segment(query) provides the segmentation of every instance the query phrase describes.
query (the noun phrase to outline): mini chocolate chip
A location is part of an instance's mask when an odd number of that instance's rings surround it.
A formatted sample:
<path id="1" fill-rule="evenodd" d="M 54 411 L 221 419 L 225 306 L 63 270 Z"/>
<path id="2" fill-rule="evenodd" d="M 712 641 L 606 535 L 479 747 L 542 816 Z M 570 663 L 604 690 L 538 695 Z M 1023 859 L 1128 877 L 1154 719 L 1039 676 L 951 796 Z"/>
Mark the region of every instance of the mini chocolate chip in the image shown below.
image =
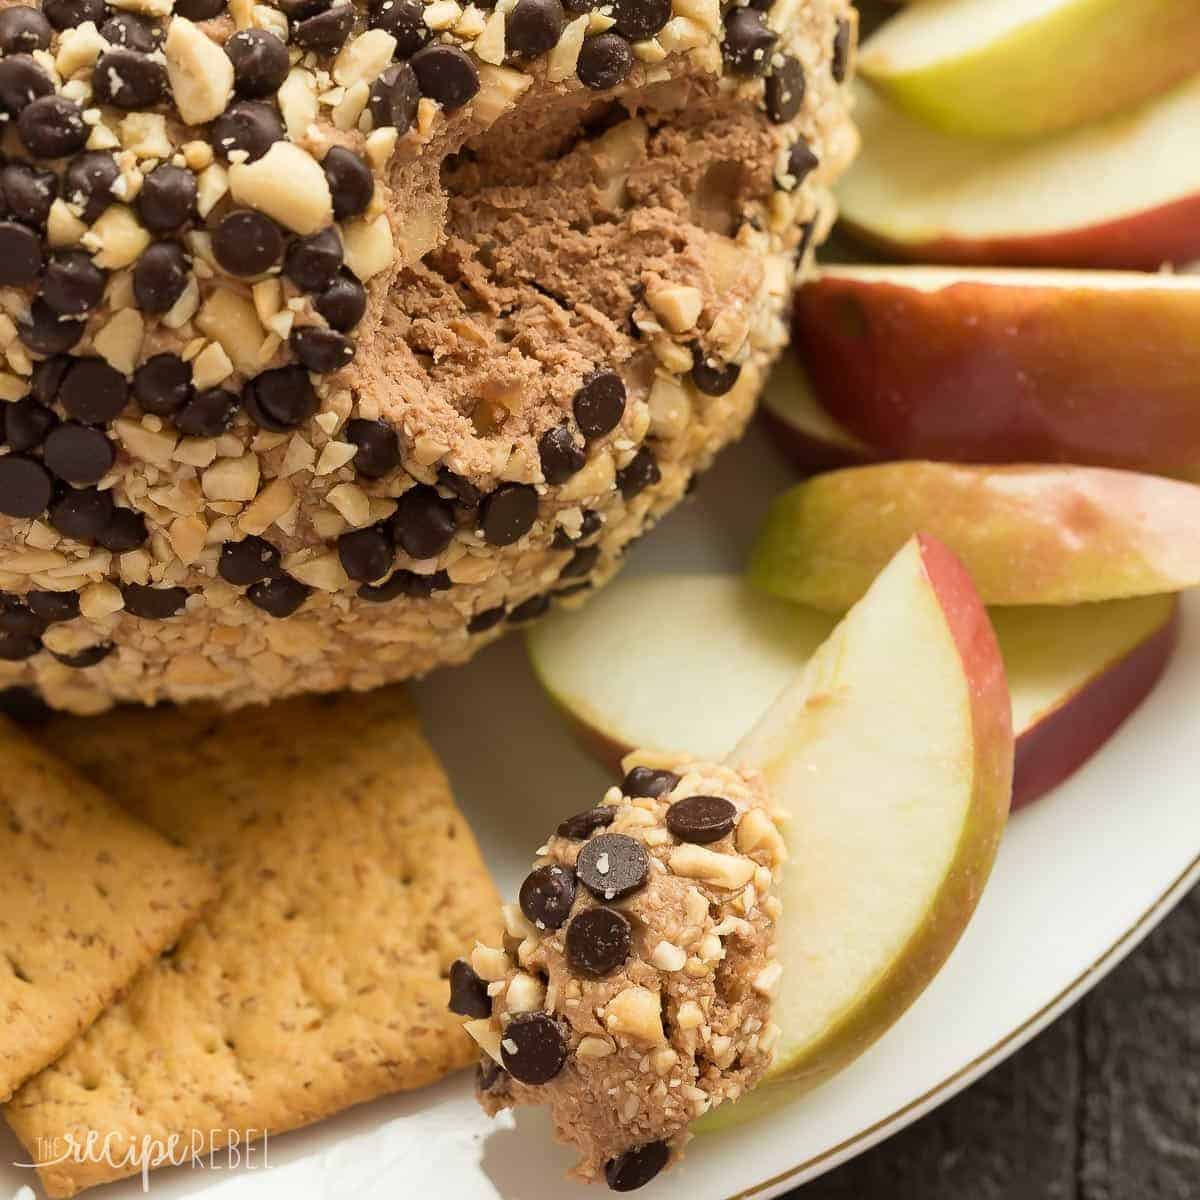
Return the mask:
<path id="1" fill-rule="evenodd" d="M 347 336 L 334 330 L 315 325 L 294 328 L 289 337 L 289 345 L 296 358 L 308 371 L 318 374 L 327 374 L 335 372 L 347 365 L 354 357 L 355 345 Z"/>
<path id="2" fill-rule="evenodd" d="M 116 648 L 112 642 L 105 642 L 96 644 L 73 653 L 62 653 L 50 651 L 51 655 L 60 663 L 72 669 L 86 669 L 99 664 Z"/>
<path id="3" fill-rule="evenodd" d="M 629 896 L 643 887 L 648 880 L 649 858 L 643 845 L 631 837 L 621 834 L 603 834 L 587 842 L 581 849 L 576 864 L 577 877 L 598 899 L 613 901 Z"/>
<path id="4" fill-rule="evenodd" d="M 367 208 L 374 194 L 374 177 L 368 164 L 359 154 L 345 147 L 334 146 L 326 154 L 321 164 L 330 188 L 335 219 L 340 221 L 360 214 Z"/>
<path id="5" fill-rule="evenodd" d="M 37 297 L 31 305 L 27 317 L 18 320 L 18 336 L 23 344 L 36 353 L 49 356 L 64 353 L 76 345 L 83 335 L 86 322 L 61 318 L 42 298 Z"/>
<path id="6" fill-rule="evenodd" d="M 5 595 L 0 606 L 0 631 L 13 635 L 40 638 L 46 630 L 48 623 L 39 617 L 16 596 Z"/>
<path id="7" fill-rule="evenodd" d="M 566 1036 L 557 1020 L 543 1012 L 517 1014 L 507 1023 L 501 1043 L 501 1057 L 505 1068 L 514 1079 L 529 1085 L 544 1084 L 558 1075 L 566 1061 L 569 1047 Z"/>
<path id="8" fill-rule="evenodd" d="M 275 93 L 286 78 L 289 70 L 289 59 L 286 43 L 274 34 L 263 29 L 250 28 L 239 31 L 227 40 L 224 47 L 234 67 L 236 92 L 244 98 L 260 99 Z"/>
<path id="9" fill-rule="evenodd" d="M 338 555 L 344 570 L 350 578 L 363 583 L 370 583 L 385 576 L 393 565 L 395 554 L 393 543 L 383 528 L 374 526 L 344 533 L 337 540 Z"/>
<path id="10" fill-rule="evenodd" d="M 526 918 L 539 929 L 556 929 L 562 926 L 569 916 L 576 894 L 575 873 L 568 867 L 551 864 L 535 868 L 523 881 L 519 894 L 519 905 Z"/>
<path id="11" fill-rule="evenodd" d="M 30 395 L 21 400 L 3 405 L 2 413 L 4 440 L 13 452 L 20 453 L 34 449 L 41 445 L 50 432 L 58 424 L 58 418 L 53 412 Z"/>
<path id="12" fill-rule="evenodd" d="M 720 797 L 707 795 L 693 795 L 677 801 L 670 806 L 666 815 L 666 824 L 671 833 L 682 841 L 699 844 L 707 844 L 717 841 L 732 832 L 738 810 L 729 800 Z"/>
<path id="13" fill-rule="evenodd" d="M 109 17 L 102 24 L 99 31 L 102 37 L 111 45 L 146 54 L 152 53 L 161 47 L 164 35 L 161 27 L 153 25 L 132 13 L 118 12 Z"/>
<path id="14" fill-rule="evenodd" d="M 501 486 L 489 495 L 482 506 L 482 528 L 486 543 L 497 546 L 505 546 L 516 542 L 532 528 L 538 513 L 538 497 L 534 488 L 523 484 L 509 483 Z"/>
<path id="15" fill-rule="evenodd" d="M 74 619 L 80 615 L 79 593 L 72 591 L 62 592 L 35 590 L 27 593 L 25 598 L 31 610 L 39 617 L 48 624 L 63 622 Z"/>
<path id="16" fill-rule="evenodd" d="M 145 544 L 149 536 L 144 516 L 133 509 L 117 508 L 109 524 L 95 539 L 99 545 L 113 553 L 124 553 L 136 549 Z"/>
<path id="17" fill-rule="evenodd" d="M 233 103 L 217 118 L 212 127 L 211 138 L 214 149 L 224 158 L 228 158 L 231 152 L 238 150 L 245 151 L 249 162 L 262 157 L 274 143 L 284 139 L 285 132 L 281 117 L 275 107 L 260 101 L 244 100 Z"/>
<path id="18" fill-rule="evenodd" d="M 43 257 L 41 240 L 33 230 L 17 222 L 4 220 L 0 222 L 0 285 L 24 286 L 34 282 L 42 269 Z"/>
<path id="19" fill-rule="evenodd" d="M 390 521 L 394 536 L 402 549 L 414 559 L 433 558 L 448 546 L 455 531 L 454 511 L 450 503 L 439 496 L 435 489 L 426 485 L 417 485 L 399 496 L 397 508 Z"/>
<path id="20" fill-rule="evenodd" d="M 639 41 L 652 37 L 662 30 L 672 15 L 672 0 L 613 0 L 612 7 L 615 32 L 632 41 Z"/>
<path id="21" fill-rule="evenodd" d="M 212 234 L 212 250 L 218 264 L 232 275 L 246 277 L 263 274 L 279 262 L 284 252 L 284 237 L 278 225 L 268 216 L 253 210 L 246 209 L 234 211 L 223 217 Z"/>
<path id="22" fill-rule="evenodd" d="M 7 635 L 0 635 L 0 659 L 7 661 L 21 661 L 33 656 L 43 647 L 39 638 L 19 635 Z"/>
<path id="23" fill-rule="evenodd" d="M 565 937 L 565 952 L 568 963 L 576 972 L 592 978 L 602 978 L 621 966 L 629 956 L 632 942 L 632 930 L 629 920 L 616 909 L 597 907 L 585 910 L 574 917 L 568 926 Z"/>
<path id="24" fill-rule="evenodd" d="M 133 272 L 133 290 L 138 307 L 144 312 L 152 314 L 166 313 L 172 308 L 186 289 L 189 277 L 188 263 L 181 246 L 174 242 L 158 241 L 148 247 L 138 260 Z"/>
<path id="25" fill-rule="evenodd" d="M 342 244 L 335 231 L 330 228 L 313 235 L 295 240 L 288 247 L 285 259 L 284 273 L 301 291 L 318 292 L 328 287 L 336 277 L 343 261 Z"/>
<path id="26" fill-rule="evenodd" d="M 786 123 L 797 116 L 802 106 L 806 90 L 806 78 L 803 66 L 797 58 L 788 54 L 783 61 L 765 80 L 764 101 L 769 119 L 776 124 Z"/>
<path id="27" fill-rule="evenodd" d="M 203 438 L 217 437 L 229 429 L 240 406 L 240 400 L 235 392 L 217 387 L 197 392 L 175 414 L 173 420 L 177 429 L 187 436 Z"/>
<path id="28" fill-rule="evenodd" d="M 613 806 L 599 806 L 576 814 L 560 823 L 556 831 L 557 836 L 575 840 L 584 840 L 597 830 L 609 826 L 615 819 L 618 810 Z"/>
<path id="29" fill-rule="evenodd" d="M 625 500 L 631 500 L 648 487 L 661 481 L 661 473 L 653 454 L 647 447 L 642 446 L 628 465 L 617 472 L 617 484 Z"/>
<path id="30" fill-rule="evenodd" d="M 101 103 L 127 110 L 138 110 L 152 107 L 163 99 L 167 91 L 167 78 L 164 66 L 147 55 L 126 48 L 115 48 L 102 53 L 96 61 L 92 80 L 95 97 Z"/>
<path id="31" fill-rule="evenodd" d="M 56 30 L 64 30 L 91 21 L 99 25 L 103 20 L 106 10 L 105 0 L 43 0 L 41 7 L 47 19 Z"/>
<path id="32" fill-rule="evenodd" d="M 670 793 L 680 783 L 680 776 L 672 772 L 643 766 L 636 766 L 627 773 L 620 786 L 623 794 L 632 798 L 658 798 Z"/>
<path id="33" fill-rule="evenodd" d="M 227 0 L 176 0 L 174 7 L 175 13 L 195 22 L 209 20 L 221 14 L 226 8 Z"/>
<path id="34" fill-rule="evenodd" d="M 427 599 L 436 591 L 448 589 L 452 584 L 446 571 L 438 571 L 428 575 L 421 575 L 404 569 L 393 572 L 384 582 L 376 584 L 363 584 L 358 590 L 357 595 L 364 600 L 375 603 L 389 602 L 402 596 L 412 599 Z"/>
<path id="35" fill-rule="evenodd" d="M 450 1011 L 462 1016 L 480 1019 L 490 1017 L 492 1009 L 486 983 L 465 959 L 457 959 L 452 963 L 449 974 L 449 984 L 450 996 L 448 1007 Z"/>
<path id="36" fill-rule="evenodd" d="M 53 489 L 51 478 L 43 466 L 35 460 L 19 454 L 10 454 L 0 458 L 0 512 L 8 516 L 22 518 L 37 516 L 44 512 L 50 501 Z"/>
<path id="37" fill-rule="evenodd" d="M 45 159 L 57 159 L 84 149 L 91 128 L 83 120 L 82 110 L 79 104 L 61 95 L 56 94 L 41 97 L 25 106 L 17 120 L 17 131 L 22 144 L 35 157 Z"/>
<path id="38" fill-rule="evenodd" d="M 52 27 L 42 12 L 33 7 L 22 5 L 8 8 L 0 13 L 0 47 L 5 54 L 30 53 L 35 50 L 44 50 L 49 47 L 52 35 Z"/>
<path id="39" fill-rule="evenodd" d="M 385 421 L 354 418 L 347 422 L 342 436 L 357 448 L 353 461 L 354 468 L 360 474 L 368 478 L 381 478 L 396 468 L 400 460 L 400 450 L 399 439 L 395 429 Z"/>
<path id="40" fill-rule="evenodd" d="M 0 172 L 0 191 L 9 214 L 23 223 L 40 228 L 44 226 L 58 189 L 58 179 L 52 172 L 32 167 L 23 163 L 5 165 Z"/>
<path id="41" fill-rule="evenodd" d="M 366 306 L 366 292 L 361 282 L 344 268 L 329 287 L 315 298 L 314 307 L 333 329 L 347 333 L 356 326 L 363 316 Z"/>
<path id="42" fill-rule="evenodd" d="M 227 541 L 223 543 L 217 567 L 219 575 L 227 582 L 236 586 L 248 586 L 275 575 L 280 568 L 281 552 L 270 541 L 252 534 L 239 541 Z"/>
<path id="43" fill-rule="evenodd" d="M 832 75 L 835 81 L 840 84 L 845 82 L 848 70 L 851 46 L 851 26 L 849 22 L 843 19 L 838 22 L 833 43 L 831 66 Z"/>
<path id="44" fill-rule="evenodd" d="M 576 68 L 578 77 L 585 86 L 593 90 L 605 90 L 615 87 L 624 81 L 632 69 L 633 55 L 629 43 L 618 34 L 610 31 L 585 39 L 581 48 Z"/>
<path id="45" fill-rule="evenodd" d="M 605 1178 L 610 1189 L 617 1192 L 627 1192 L 639 1189 L 653 1180 L 668 1163 L 670 1156 L 669 1146 L 663 1141 L 656 1141 L 634 1147 L 611 1159 L 605 1165 Z"/>
<path id="46" fill-rule="evenodd" d="M 96 308 L 102 299 L 106 283 L 106 273 L 94 265 L 89 254 L 78 250 L 60 250 L 53 254 L 45 270 L 41 290 L 42 299 L 57 314 L 68 317 L 81 317 Z"/>
<path id="47" fill-rule="evenodd" d="M 698 345 L 693 347 L 693 367 L 691 373 L 692 381 L 699 391 L 709 396 L 719 396 L 728 393 L 736 383 L 741 373 L 741 366 L 735 363 L 724 363 L 717 359 L 711 359 L 705 356 L 702 349 Z"/>
<path id="48" fill-rule="evenodd" d="M 125 610 L 134 616 L 145 619 L 162 620 L 173 617 L 182 610 L 186 602 L 188 594 L 185 588 L 176 586 L 172 587 L 159 587 L 125 582 L 121 587 L 125 602 Z"/>
<path id="49" fill-rule="evenodd" d="M 576 577 L 586 575 L 594 569 L 599 558 L 600 550 L 599 546 L 592 546 L 579 548 L 558 574 L 560 579 Z"/>
<path id="50" fill-rule="evenodd" d="M 54 94 L 54 84 L 43 68 L 28 54 L 17 53 L 0 60 L 0 109 L 15 117 L 33 100 Z"/>
<path id="51" fill-rule="evenodd" d="M 564 423 L 548 430 L 539 439 L 538 446 L 541 468 L 546 482 L 553 485 L 562 484 L 582 469 L 586 462 L 586 453 L 583 447 L 576 445 L 568 427 Z"/>
<path id="52" fill-rule="evenodd" d="M 244 406 L 254 421 L 263 428 L 273 432 L 285 432 L 296 428 L 312 417 L 319 407 L 319 400 L 304 368 L 296 365 L 289 365 L 260 373 L 246 385 L 243 395 Z"/>
<path id="53" fill-rule="evenodd" d="M 107 528 L 112 519 L 115 507 L 111 491 L 89 487 L 77 489 L 68 488 L 50 505 L 49 519 L 54 528 L 66 536 L 80 540 L 94 539 Z"/>
<path id="54" fill-rule="evenodd" d="M 124 375 L 101 358 L 81 358 L 74 361 L 64 376 L 59 388 L 58 398 L 69 417 L 88 425 L 103 425 L 116 418 L 127 404 L 129 388 Z"/>
<path id="55" fill-rule="evenodd" d="M 502 621 L 507 613 L 503 605 L 484 610 L 472 616 L 467 625 L 468 632 L 472 634 L 478 634 L 492 629 Z"/>
<path id="56" fill-rule="evenodd" d="M 744 76 L 763 75 L 769 67 L 773 51 L 779 36 L 768 26 L 762 13 L 751 7 L 734 8 L 725 18 L 725 39 L 721 47 L 725 63 L 732 72 Z"/>
<path id="57" fill-rule="evenodd" d="M 192 368 L 176 354 L 162 353 L 154 356 L 138 367 L 133 376 L 133 394 L 143 411 L 158 416 L 170 416 L 184 406 L 192 395 Z"/>
<path id="58" fill-rule="evenodd" d="M 819 159 L 805 142 L 801 141 L 793 145 L 789 153 L 787 161 L 787 174 L 792 178 L 786 190 L 794 190 L 800 186 L 811 172 L 819 166 Z"/>
<path id="59" fill-rule="evenodd" d="M 85 485 L 97 483 L 112 466 L 115 460 L 114 447 L 102 431 L 74 422 L 65 422 L 54 429 L 47 438 L 43 450 L 43 459 L 46 465 L 58 478 L 76 485 Z"/>
<path id="60" fill-rule="evenodd" d="M 190 170 L 170 164 L 160 164 L 146 176 L 135 203 L 142 222 L 149 231 L 161 233 L 174 231 L 194 216 L 197 192 L 196 178 Z"/>
<path id="61" fill-rule="evenodd" d="M 599 369 L 587 376 L 573 398 L 573 412 L 581 431 L 587 439 L 598 438 L 608 433 L 618 425 L 625 410 L 626 398 L 626 389 L 619 375 L 610 369 Z"/>
<path id="62" fill-rule="evenodd" d="M 433 38 L 433 32 L 424 20 L 424 6 L 417 0 L 375 0 L 371 7 L 370 26 L 384 30 L 396 38 L 395 59 L 409 59 Z"/>
<path id="63" fill-rule="evenodd" d="M 120 177 L 120 170 L 112 153 L 107 151 L 86 151 L 71 160 L 64 173 L 62 186 L 63 198 L 70 205 L 78 209 L 82 222 L 90 225 L 104 212 L 115 199 L 112 188 Z"/>
<path id="64" fill-rule="evenodd" d="M 251 603 L 271 616 L 280 619 L 288 617 L 298 610 L 310 594 L 311 589 L 289 575 L 282 573 L 272 578 L 255 584 L 248 589 L 246 596 Z"/>
<path id="65" fill-rule="evenodd" d="M 557 45 L 565 23 L 565 14 L 560 0 L 519 0 L 508 15 L 505 28 L 505 41 L 508 52 L 520 58 L 531 59 L 546 53 Z"/>
<path id="66" fill-rule="evenodd" d="M 506 616 L 510 624 L 518 624 L 537 619 L 546 613 L 550 606 L 551 599 L 549 595 L 544 593 L 533 596 L 510 610 Z"/>
<path id="67" fill-rule="evenodd" d="M 353 4 L 343 3 L 329 8 L 322 12 L 291 25 L 291 41 L 305 49 L 324 53 L 339 50 L 346 41 L 353 27 L 356 10 Z"/>
<path id="68" fill-rule="evenodd" d="M 368 105 L 375 128 L 393 126 L 403 135 L 410 128 L 415 119 L 420 96 L 420 85 L 413 66 L 406 62 L 398 62 L 385 69 L 371 84 Z"/>
<path id="69" fill-rule="evenodd" d="M 440 43 L 426 46 L 412 56 L 411 64 L 419 82 L 421 94 L 438 102 L 447 111 L 453 111 L 468 103 L 478 92 L 480 83 L 478 70 L 470 57 L 458 47 Z"/>

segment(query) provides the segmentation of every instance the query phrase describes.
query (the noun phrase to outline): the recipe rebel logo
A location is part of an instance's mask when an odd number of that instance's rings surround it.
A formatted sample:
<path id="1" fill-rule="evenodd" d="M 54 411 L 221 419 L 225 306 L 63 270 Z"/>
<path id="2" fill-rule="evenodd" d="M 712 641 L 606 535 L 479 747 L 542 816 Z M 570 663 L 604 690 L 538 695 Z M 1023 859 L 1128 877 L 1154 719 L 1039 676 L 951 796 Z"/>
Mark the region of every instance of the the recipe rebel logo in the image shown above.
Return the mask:
<path id="1" fill-rule="evenodd" d="M 13 1163 L 16 1167 L 42 1170 L 67 1162 L 106 1166 L 124 1176 L 140 1174 L 144 1193 L 149 1191 L 150 1173 L 160 1167 L 189 1165 L 192 1169 L 218 1172 L 238 1169 L 251 1171 L 269 1169 L 269 1130 L 197 1129 L 187 1135 L 171 1134 L 161 1138 L 147 1135 L 131 1139 L 114 1131 L 105 1133 L 92 1129 L 82 1136 L 72 1133 L 52 1138 L 37 1138 L 34 1148 L 37 1161 Z"/>

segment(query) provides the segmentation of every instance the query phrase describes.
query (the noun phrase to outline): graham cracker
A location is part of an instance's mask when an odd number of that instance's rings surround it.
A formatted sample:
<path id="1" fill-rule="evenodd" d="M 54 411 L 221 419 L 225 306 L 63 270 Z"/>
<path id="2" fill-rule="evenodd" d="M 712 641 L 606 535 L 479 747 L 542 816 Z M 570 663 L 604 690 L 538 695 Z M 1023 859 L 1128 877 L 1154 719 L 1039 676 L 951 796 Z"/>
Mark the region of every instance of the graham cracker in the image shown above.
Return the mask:
<path id="1" fill-rule="evenodd" d="M 50 722 L 44 738 L 147 822 L 199 852 L 220 874 L 221 897 L 204 918 L 54 1065 L 24 1087 L 6 1108 L 7 1119 L 26 1146 L 109 1133 L 115 1162 L 128 1147 L 177 1134 L 201 1154 L 227 1143 L 235 1131 L 287 1131 L 385 1093 L 421 1087 L 474 1060 L 476 1052 L 447 1008 L 449 964 L 474 937 L 496 937 L 498 899 L 469 828 L 454 804 L 447 781 L 402 689 L 367 694 L 295 699 L 264 709 L 226 713 L 193 707 Z M 58 1197 L 138 1171 L 140 1165 L 66 1161 L 39 1172 L 49 1196 Z"/>
<path id="2" fill-rule="evenodd" d="M 0 1101 L 7 1100 L 21 1084 L 53 1061 L 106 1008 L 138 972 L 172 944 L 217 892 L 211 871 L 118 808 L 89 783 L 0 717 Z"/>

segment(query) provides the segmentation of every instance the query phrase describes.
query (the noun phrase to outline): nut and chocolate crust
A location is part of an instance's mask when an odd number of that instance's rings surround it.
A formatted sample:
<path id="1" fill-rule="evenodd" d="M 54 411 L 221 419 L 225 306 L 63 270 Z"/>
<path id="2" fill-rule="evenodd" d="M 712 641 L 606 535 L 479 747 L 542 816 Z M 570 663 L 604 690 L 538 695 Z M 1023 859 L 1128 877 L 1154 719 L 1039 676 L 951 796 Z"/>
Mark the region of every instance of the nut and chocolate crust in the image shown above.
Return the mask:
<path id="1" fill-rule="evenodd" d="M 88 712 L 118 700 L 213 698 L 236 705 L 299 691 L 370 687 L 465 658 L 498 633 L 606 580 L 625 547 L 677 501 L 693 476 L 744 424 L 765 371 L 784 340 L 786 296 L 833 217 L 829 188 L 856 148 L 844 85 L 855 23 L 849 0 L 794 0 L 722 10 L 717 0 L 629 0 L 609 5 L 543 0 L 265 3 L 165 0 L 17 5 L 0 0 L 0 353 L 0 684 L 32 684 L 54 705 Z M 62 612 L 41 616 L 32 597 L 62 595 Z"/>

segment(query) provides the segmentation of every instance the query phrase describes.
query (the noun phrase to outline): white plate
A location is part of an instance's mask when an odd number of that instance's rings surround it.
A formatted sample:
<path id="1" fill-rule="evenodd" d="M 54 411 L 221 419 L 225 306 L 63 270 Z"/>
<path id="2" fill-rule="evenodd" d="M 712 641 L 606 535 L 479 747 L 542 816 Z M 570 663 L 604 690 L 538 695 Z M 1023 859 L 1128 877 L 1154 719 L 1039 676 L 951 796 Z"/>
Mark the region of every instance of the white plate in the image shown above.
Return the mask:
<path id="1" fill-rule="evenodd" d="M 948 1098 L 1023 1044 L 1121 960 L 1200 876 L 1200 806 L 1195 802 L 1200 746 L 1200 600 L 1189 601 L 1180 653 L 1157 691 L 1107 748 L 1067 785 L 1014 819 L 977 916 L 947 966 L 914 1008 L 877 1046 L 833 1082 L 756 1123 L 695 1140 L 683 1165 L 645 1190 L 648 1200 L 720 1200 L 777 1195 L 855 1155 Z M 605 1191 L 566 1184 L 561 1176 L 571 1156 L 550 1143 L 547 1124 L 537 1112 L 489 1124 L 477 1110 L 465 1075 L 423 1092 L 373 1103 L 307 1130 L 269 1140 L 267 1169 L 229 1171 L 185 1167 L 152 1175 L 150 1189 L 163 1199 L 186 1196 L 240 1200 L 451 1198 L 455 1200 L 597 1200 Z M 608 780 L 572 742 L 528 675 L 520 639 L 513 637 L 465 668 L 435 677 L 417 688 L 428 726 L 504 892 L 513 895 L 539 839 L 563 816 L 593 803 Z M 795 479 L 760 432 L 722 458 L 690 502 L 632 552 L 628 570 L 736 570 L 771 496 Z M 0 1167 L 0 1196 L 29 1181 L 28 1171 Z M 106 1200 L 131 1200 L 141 1189 L 135 1181 L 106 1190 Z M 24 1158 L 15 1140 L 5 1133 L 0 1158 L 6 1164 Z M 720 680 L 679 680 L 680 687 L 707 687 L 720 704 Z"/>

